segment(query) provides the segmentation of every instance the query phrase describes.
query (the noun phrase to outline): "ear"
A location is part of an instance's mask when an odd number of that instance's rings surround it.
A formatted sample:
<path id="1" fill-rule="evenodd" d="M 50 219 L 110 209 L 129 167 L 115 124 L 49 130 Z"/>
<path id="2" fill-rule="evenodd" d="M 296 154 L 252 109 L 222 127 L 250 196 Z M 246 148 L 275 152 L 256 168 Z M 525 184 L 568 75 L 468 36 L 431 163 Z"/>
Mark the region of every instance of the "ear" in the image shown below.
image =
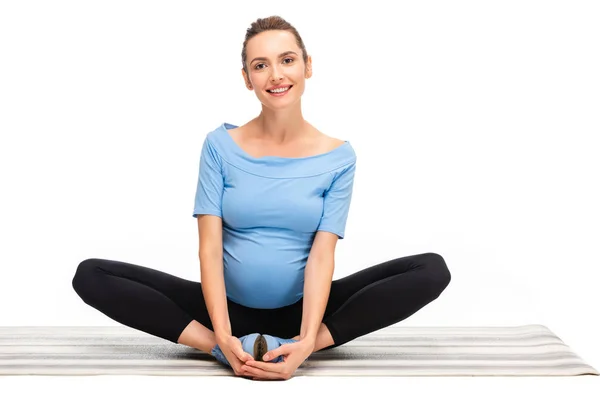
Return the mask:
<path id="1" fill-rule="evenodd" d="M 310 55 L 308 57 L 307 55 L 306 72 L 305 77 L 308 78 L 312 77 L 312 59 Z"/>
<path id="2" fill-rule="evenodd" d="M 253 89 L 252 84 L 247 76 L 246 72 L 245 71 L 243 67 L 241 70 L 244 81 L 246 83 L 246 87 L 250 90 L 252 90 Z"/>

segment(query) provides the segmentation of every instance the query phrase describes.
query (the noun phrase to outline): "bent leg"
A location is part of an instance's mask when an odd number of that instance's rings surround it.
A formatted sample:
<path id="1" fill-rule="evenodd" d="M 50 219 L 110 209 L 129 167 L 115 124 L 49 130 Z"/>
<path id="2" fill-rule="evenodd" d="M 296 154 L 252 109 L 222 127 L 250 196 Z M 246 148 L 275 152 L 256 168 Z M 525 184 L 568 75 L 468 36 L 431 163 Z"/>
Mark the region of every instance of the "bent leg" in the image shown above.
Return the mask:
<path id="1" fill-rule="evenodd" d="M 450 282 L 451 276 L 444 259 L 436 253 L 424 253 L 391 260 L 360 271 L 332 282 L 329 299 L 322 323 L 328 328 L 335 344 L 324 349 L 333 348 L 369 333 L 391 325 L 407 318 L 438 297 Z"/>
<path id="2" fill-rule="evenodd" d="M 158 337 L 177 343 L 180 335 L 190 322 L 195 319 L 201 324 L 211 330 L 213 329 L 205 303 L 200 283 L 184 279 L 153 269 L 124 262 L 92 258 L 81 262 L 72 281 L 73 288 L 85 303 L 95 308 L 115 321 Z"/>

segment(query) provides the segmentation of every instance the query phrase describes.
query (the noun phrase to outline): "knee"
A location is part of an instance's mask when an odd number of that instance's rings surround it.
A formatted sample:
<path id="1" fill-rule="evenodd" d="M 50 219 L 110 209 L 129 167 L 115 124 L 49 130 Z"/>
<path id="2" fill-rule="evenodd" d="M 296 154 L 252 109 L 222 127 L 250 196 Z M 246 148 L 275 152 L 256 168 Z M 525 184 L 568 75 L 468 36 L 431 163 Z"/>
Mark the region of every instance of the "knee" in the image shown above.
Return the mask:
<path id="1" fill-rule="evenodd" d="M 430 271 L 430 282 L 434 290 L 439 294 L 441 294 L 449 284 L 451 280 L 451 274 L 443 257 L 436 253 L 426 253 L 426 257 L 427 267 Z"/>
<path id="2" fill-rule="evenodd" d="M 85 293 L 89 291 L 90 286 L 93 285 L 93 276 L 94 272 L 97 268 L 97 259 L 87 259 L 83 261 L 79 264 L 77 268 L 74 276 L 72 280 L 72 286 L 76 293 L 81 297 L 83 297 Z"/>

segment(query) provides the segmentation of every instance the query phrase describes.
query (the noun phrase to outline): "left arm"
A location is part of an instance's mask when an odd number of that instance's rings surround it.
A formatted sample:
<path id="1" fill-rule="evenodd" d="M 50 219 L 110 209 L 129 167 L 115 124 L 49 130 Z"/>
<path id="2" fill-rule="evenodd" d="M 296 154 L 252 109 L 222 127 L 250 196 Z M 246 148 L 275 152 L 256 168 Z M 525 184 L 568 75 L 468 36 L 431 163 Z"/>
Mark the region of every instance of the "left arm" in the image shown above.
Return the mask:
<path id="1" fill-rule="evenodd" d="M 323 212 L 310 251 L 304 273 L 303 308 L 300 334 L 298 343 L 285 344 L 267 353 L 263 359 L 267 361 L 280 355 L 289 354 L 282 366 L 265 363 L 257 364 L 264 370 L 274 372 L 274 374 L 257 376 L 283 377 L 287 379 L 313 351 L 316 345 L 317 336 L 329 299 L 334 269 L 334 252 L 338 239 L 343 238 L 351 200 L 356 162 L 354 155 L 345 166 L 336 173 L 329 188 L 323 193 Z M 252 366 L 254 361 L 246 361 Z M 255 368 L 251 371 L 261 371 Z"/>
<path id="2" fill-rule="evenodd" d="M 304 294 L 302 320 L 301 326 L 300 339 L 306 339 L 311 343 L 315 343 L 318 332 L 324 315 L 330 292 L 334 269 L 334 253 L 338 238 L 336 234 L 324 231 L 317 231 L 310 252 L 305 270 Z"/>
<path id="3" fill-rule="evenodd" d="M 331 286 L 334 267 L 334 251 L 339 235 L 325 231 L 317 231 L 311 249 L 305 269 L 304 296 L 300 340 L 296 343 L 285 344 L 266 353 L 262 358 L 265 362 L 281 355 L 287 355 L 283 362 L 272 364 L 259 361 L 247 360 L 245 368 L 255 379 L 289 379 L 293 373 L 314 350 L 317 336 L 328 301 Z"/>
<path id="4" fill-rule="evenodd" d="M 345 166 L 337 172 L 329 188 L 324 192 L 323 207 L 323 212 L 311 249 L 305 269 L 305 274 L 303 308 L 300 339 L 305 340 L 309 343 L 315 343 L 329 297 L 334 269 L 334 252 L 338 239 L 344 237 L 345 227 L 351 201 L 356 163 L 356 157 Z"/>

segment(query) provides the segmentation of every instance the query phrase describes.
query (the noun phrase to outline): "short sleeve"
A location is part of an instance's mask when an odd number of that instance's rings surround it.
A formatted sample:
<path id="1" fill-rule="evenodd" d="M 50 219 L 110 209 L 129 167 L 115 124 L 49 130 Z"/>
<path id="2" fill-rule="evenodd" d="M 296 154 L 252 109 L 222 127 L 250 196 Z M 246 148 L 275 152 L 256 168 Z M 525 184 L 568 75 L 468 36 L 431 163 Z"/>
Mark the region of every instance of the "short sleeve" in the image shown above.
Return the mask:
<path id="1" fill-rule="evenodd" d="M 344 168 L 340 170 L 334 178 L 330 187 L 324 194 L 324 204 L 323 213 L 317 231 L 325 231 L 337 234 L 339 239 L 343 239 L 345 235 L 345 228 L 350 206 L 352 195 L 356 164 L 356 160 Z"/>
<path id="2" fill-rule="evenodd" d="M 199 166 L 199 172 L 193 213 L 193 217 L 197 218 L 201 214 L 208 214 L 222 217 L 222 199 L 224 184 L 222 169 L 222 164 L 220 156 L 212 145 L 208 137 L 204 141 L 202 149 Z"/>

